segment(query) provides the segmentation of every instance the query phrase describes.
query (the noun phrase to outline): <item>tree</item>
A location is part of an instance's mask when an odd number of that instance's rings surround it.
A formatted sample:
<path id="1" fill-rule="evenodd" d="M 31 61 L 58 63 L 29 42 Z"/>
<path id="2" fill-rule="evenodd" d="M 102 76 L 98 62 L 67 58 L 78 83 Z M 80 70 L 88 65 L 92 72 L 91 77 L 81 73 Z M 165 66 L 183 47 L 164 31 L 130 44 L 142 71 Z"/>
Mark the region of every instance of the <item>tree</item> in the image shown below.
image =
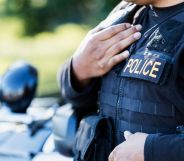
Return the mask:
<path id="1" fill-rule="evenodd" d="M 105 17 L 110 10 L 120 1 L 117 0 L 6 0 L 6 14 L 10 16 L 17 16 L 23 20 L 24 24 L 25 31 L 25 35 L 33 35 L 39 32 L 41 32 L 47 30 L 52 30 L 52 29 L 59 24 L 67 22 L 83 23 L 91 21 L 95 22 Z"/>

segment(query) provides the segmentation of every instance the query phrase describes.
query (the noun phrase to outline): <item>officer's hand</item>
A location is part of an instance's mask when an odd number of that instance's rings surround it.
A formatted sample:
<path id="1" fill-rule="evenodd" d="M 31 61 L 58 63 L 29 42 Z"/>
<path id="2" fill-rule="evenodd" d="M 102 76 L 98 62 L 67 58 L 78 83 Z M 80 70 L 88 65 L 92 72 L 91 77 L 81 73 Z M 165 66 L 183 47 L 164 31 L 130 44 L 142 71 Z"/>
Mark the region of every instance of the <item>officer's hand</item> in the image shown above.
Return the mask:
<path id="1" fill-rule="evenodd" d="M 109 157 L 109 161 L 144 161 L 144 147 L 145 141 L 148 135 L 149 134 L 141 133 L 136 133 L 127 137 L 125 142 L 124 142 L 116 147 L 112 152 Z"/>
<path id="2" fill-rule="evenodd" d="M 137 25 L 132 27 L 131 25 L 127 23 L 122 23 L 124 24 L 120 24 L 112 26 L 102 30 L 100 27 L 97 27 L 88 33 L 86 37 L 81 44 L 75 53 L 73 57 L 72 66 L 75 77 L 80 81 L 90 80 L 91 78 L 101 76 L 107 73 L 111 68 L 125 59 L 129 56 L 129 55 L 128 51 L 122 52 L 121 54 L 117 54 L 120 52 L 137 40 L 141 37 L 141 35 L 139 31 L 141 30 L 141 25 Z"/>

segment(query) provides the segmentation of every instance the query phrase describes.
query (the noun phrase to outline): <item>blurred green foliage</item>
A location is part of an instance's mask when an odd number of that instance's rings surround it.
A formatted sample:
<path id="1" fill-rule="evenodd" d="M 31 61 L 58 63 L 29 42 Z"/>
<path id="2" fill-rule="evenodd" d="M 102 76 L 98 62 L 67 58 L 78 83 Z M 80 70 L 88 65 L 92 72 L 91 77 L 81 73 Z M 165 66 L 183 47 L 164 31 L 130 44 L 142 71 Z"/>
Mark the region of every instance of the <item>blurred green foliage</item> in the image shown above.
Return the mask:
<path id="1" fill-rule="evenodd" d="M 29 62 L 35 66 L 38 70 L 39 74 L 39 84 L 37 94 L 41 96 L 57 94 L 59 93 L 59 88 L 56 76 L 58 71 L 66 59 L 71 56 L 89 29 L 88 27 L 84 25 L 70 24 L 66 24 L 58 26 L 53 32 L 43 32 L 34 36 L 30 37 L 21 37 L 19 36 L 23 27 L 21 21 L 15 18 L 6 18 L 0 20 L 0 76 L 4 73 L 11 64 L 19 60 L 24 60 Z"/>
<path id="2" fill-rule="evenodd" d="M 12 15 L 20 17 L 23 21 L 26 35 L 32 35 L 45 30 L 50 31 L 52 31 L 55 26 L 62 23 L 69 22 L 83 23 L 87 22 L 92 24 L 95 23 L 101 19 L 103 19 L 110 11 L 119 1 L 120 0 L 6 0 L 5 3 L 5 11 L 6 15 Z"/>
<path id="3" fill-rule="evenodd" d="M 7 68 L 13 63 L 18 60 L 25 60 L 31 63 L 38 69 L 39 75 L 38 95 L 41 96 L 50 95 L 59 93 L 59 89 L 56 77 L 58 71 L 66 59 L 71 56 L 87 32 L 104 18 L 105 18 L 110 11 L 120 0 L 0 0 L 0 76 L 4 73 Z"/>

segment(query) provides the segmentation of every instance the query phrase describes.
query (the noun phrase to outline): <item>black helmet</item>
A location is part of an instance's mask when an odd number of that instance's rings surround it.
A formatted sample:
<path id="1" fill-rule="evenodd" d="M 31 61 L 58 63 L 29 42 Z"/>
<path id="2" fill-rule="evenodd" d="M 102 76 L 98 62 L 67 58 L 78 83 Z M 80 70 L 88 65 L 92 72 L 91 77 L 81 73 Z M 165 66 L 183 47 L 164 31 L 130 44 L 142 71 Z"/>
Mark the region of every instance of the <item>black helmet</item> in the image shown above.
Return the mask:
<path id="1" fill-rule="evenodd" d="M 1 79 L 0 88 L 0 99 L 2 103 L 2 105 L 4 105 L 10 108 L 12 112 L 24 113 L 27 109 L 31 102 L 34 96 L 36 89 L 38 81 L 38 74 L 36 68 L 35 68 L 31 65 L 28 63 L 21 61 L 19 61 L 12 65 L 2 77 Z"/>

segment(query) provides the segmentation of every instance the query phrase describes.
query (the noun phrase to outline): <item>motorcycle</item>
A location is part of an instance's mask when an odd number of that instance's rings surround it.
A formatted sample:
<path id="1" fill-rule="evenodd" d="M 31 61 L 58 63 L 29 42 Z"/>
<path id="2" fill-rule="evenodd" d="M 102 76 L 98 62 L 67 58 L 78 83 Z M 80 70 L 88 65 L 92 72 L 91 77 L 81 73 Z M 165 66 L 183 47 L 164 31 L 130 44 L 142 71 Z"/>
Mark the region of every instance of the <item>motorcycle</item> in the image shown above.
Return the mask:
<path id="1" fill-rule="evenodd" d="M 50 97 L 40 98 L 34 98 L 38 80 L 38 74 L 36 68 L 28 63 L 24 62 L 17 62 L 11 66 L 5 74 L 1 77 L 0 82 L 0 152 L 0 161 L 45 161 L 53 159 L 54 160 L 70 161 L 74 159 L 73 158 L 72 146 L 74 142 L 75 135 L 78 125 L 78 119 L 71 105 L 69 104 L 60 107 L 59 99 Z"/>
<path id="2" fill-rule="evenodd" d="M 32 102 L 30 106 L 25 114 L 20 114 L 14 113 L 5 107 L 1 107 L 0 112 L 0 161 L 46 161 L 52 159 L 56 161 L 72 161 L 72 144 L 74 140 L 74 137 L 77 126 L 73 115 L 72 119 L 72 109 L 70 105 L 67 105 L 59 107 L 58 100 L 55 98 L 35 98 Z"/>

